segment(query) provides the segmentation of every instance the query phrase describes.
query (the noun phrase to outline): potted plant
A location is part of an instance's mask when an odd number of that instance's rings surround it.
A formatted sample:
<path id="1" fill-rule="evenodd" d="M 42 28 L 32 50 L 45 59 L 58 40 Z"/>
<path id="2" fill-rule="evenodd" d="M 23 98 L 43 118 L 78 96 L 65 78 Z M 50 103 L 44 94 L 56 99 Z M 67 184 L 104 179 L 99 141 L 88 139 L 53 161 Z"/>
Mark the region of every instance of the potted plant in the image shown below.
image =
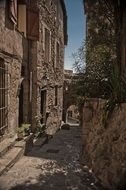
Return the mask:
<path id="1" fill-rule="evenodd" d="M 30 135 L 31 129 L 31 124 L 23 123 L 25 124 L 20 124 L 22 125 L 18 128 L 17 132 L 18 140 L 22 140 L 24 136 L 26 136 Z"/>
<path id="2" fill-rule="evenodd" d="M 35 136 L 38 137 L 39 137 L 44 133 L 45 127 L 46 126 L 45 123 L 41 123 L 41 117 L 37 116 L 36 117 L 36 132 Z"/>
<path id="3" fill-rule="evenodd" d="M 23 132 L 24 132 L 24 136 L 26 136 L 30 135 L 31 129 L 31 124 L 27 124 L 26 122 L 26 124 L 22 124 Z"/>
<path id="4" fill-rule="evenodd" d="M 18 127 L 17 134 L 18 140 L 22 140 L 23 138 L 23 128 L 22 127 Z"/>

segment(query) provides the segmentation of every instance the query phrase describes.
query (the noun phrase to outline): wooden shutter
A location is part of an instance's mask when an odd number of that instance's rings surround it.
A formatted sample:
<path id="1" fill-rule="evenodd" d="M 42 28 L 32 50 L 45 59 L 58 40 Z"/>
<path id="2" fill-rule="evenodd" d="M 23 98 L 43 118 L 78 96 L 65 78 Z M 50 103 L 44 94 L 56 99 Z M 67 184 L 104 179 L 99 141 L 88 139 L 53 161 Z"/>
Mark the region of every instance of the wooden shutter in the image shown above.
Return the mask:
<path id="1" fill-rule="evenodd" d="M 39 10 L 34 8 L 29 7 L 28 9 L 27 7 L 27 38 L 31 40 L 39 40 Z"/>
<path id="2" fill-rule="evenodd" d="M 10 18 L 16 25 L 17 23 L 17 0 L 10 0 L 10 3 L 9 10 L 10 8 L 9 13 Z"/>

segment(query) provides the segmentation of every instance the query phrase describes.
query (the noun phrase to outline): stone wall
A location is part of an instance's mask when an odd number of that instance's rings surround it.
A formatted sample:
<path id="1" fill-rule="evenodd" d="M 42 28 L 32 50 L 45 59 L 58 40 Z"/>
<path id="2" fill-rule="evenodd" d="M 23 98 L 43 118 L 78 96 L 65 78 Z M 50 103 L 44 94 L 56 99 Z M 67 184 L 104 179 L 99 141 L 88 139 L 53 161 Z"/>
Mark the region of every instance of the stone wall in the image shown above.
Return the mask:
<path id="1" fill-rule="evenodd" d="M 26 57 L 23 51 L 23 44 L 25 43 L 22 35 L 16 28 L 14 24 L 9 18 L 6 12 L 6 1 L 0 1 L 0 58 L 2 58 L 3 59 L 7 69 L 7 75 L 8 85 L 7 83 L 8 91 L 8 129 L 6 132 L 6 134 L 10 136 L 11 135 L 13 136 L 16 132 L 16 130 L 18 126 L 18 122 L 19 110 L 18 103 L 19 101 L 17 93 L 18 93 L 18 87 L 20 83 L 21 73 L 21 68 L 22 64 L 26 58 Z"/>
<path id="2" fill-rule="evenodd" d="M 50 128 L 51 132 L 51 133 L 55 133 L 56 131 L 60 126 L 62 119 L 62 115 L 63 93 L 63 80 L 64 58 L 64 40 L 63 19 L 63 11 L 61 7 L 61 4 L 57 2 L 59 1 L 54 1 L 51 3 L 45 4 L 44 1 L 38 1 L 39 15 L 39 40 L 37 43 L 37 55 L 36 59 L 37 65 L 36 73 L 37 81 L 37 111 L 36 113 L 38 116 L 42 114 L 40 109 L 41 105 L 41 91 L 46 91 L 46 109 L 45 111 L 48 115 L 47 124 L 46 126 Z M 50 42 L 49 49 L 49 61 L 45 61 L 45 30 L 46 28 L 49 32 L 50 36 L 49 37 L 49 44 Z M 59 44 L 59 63 L 56 62 L 56 42 L 60 43 Z M 60 13 L 62 16 L 60 22 L 59 21 L 57 14 L 57 6 L 60 6 Z M 57 105 L 55 105 L 55 88 L 57 85 Z M 43 79 L 46 76 L 47 81 L 44 87 L 43 83 Z M 52 132 L 53 130 L 54 128 L 54 132 Z"/>
<path id="3" fill-rule="evenodd" d="M 23 123 L 31 123 L 33 132 L 35 131 L 36 123 L 36 116 L 41 116 L 41 107 L 42 103 L 41 92 L 46 90 L 46 103 L 45 116 L 49 115 L 44 122 L 47 122 L 49 127 L 54 127 L 54 132 L 59 128 L 62 118 L 63 85 L 64 52 L 64 11 L 65 7 L 62 7 L 64 1 L 54 0 L 56 1 L 50 1 L 40 0 L 36 1 L 32 0 L 30 6 L 35 9 L 39 9 L 39 19 L 36 16 L 36 22 L 39 20 L 39 39 L 29 40 L 28 36 L 26 37 L 24 33 L 19 31 L 17 23 L 12 22 L 9 16 L 8 9 L 9 5 L 7 1 L 2 0 L 0 3 L 0 57 L 4 62 L 7 68 L 8 92 L 8 130 L 5 132 L 10 136 L 16 135 L 17 127 Z M 47 42 L 45 39 L 45 27 L 49 32 L 49 51 L 50 52 L 45 51 L 45 46 Z M 57 52 L 56 45 L 58 42 L 59 49 L 58 54 L 59 56 L 58 63 L 56 58 Z M 48 63 L 45 59 L 48 52 L 49 54 L 49 58 Z M 45 76 L 46 80 L 46 85 L 43 85 L 43 79 Z M 21 92 L 21 88 L 23 90 L 22 95 Z M 19 118 L 21 118 L 21 122 L 19 122 Z M 30 21 L 27 25 L 31 24 Z"/>
<path id="4" fill-rule="evenodd" d="M 124 189 L 126 188 L 125 183 L 126 169 L 126 142 L 125 144 L 126 136 L 126 104 L 123 104 L 119 107 L 115 107 L 115 108 L 108 121 L 106 128 L 103 127 L 102 119 L 103 117 L 103 109 L 105 101 L 100 99 L 92 99 L 85 102 L 83 112 L 83 124 L 82 128 L 83 132 L 83 157 L 89 165 L 102 182 L 104 186 L 109 187 L 109 189 L 114 190 L 118 189 L 118 190 L 123 188 Z"/>

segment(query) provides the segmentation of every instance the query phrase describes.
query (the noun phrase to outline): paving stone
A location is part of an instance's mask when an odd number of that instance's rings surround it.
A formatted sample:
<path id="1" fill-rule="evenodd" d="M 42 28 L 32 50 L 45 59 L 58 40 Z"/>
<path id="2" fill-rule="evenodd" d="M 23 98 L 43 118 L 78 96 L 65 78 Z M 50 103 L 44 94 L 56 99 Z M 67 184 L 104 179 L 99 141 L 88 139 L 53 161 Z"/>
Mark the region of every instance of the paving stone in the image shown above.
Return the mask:
<path id="1" fill-rule="evenodd" d="M 0 189 L 3 190 L 60 190 L 102 190 L 102 187 L 95 184 L 95 178 L 91 172 L 90 173 L 87 166 L 83 167 L 79 162 L 79 157 L 81 150 L 81 129 L 78 127 L 74 127 L 69 130 L 62 130 L 58 131 L 56 135 L 46 144 L 38 148 L 34 147 L 32 151 L 26 156 L 23 156 L 7 173 L 0 177 Z"/>

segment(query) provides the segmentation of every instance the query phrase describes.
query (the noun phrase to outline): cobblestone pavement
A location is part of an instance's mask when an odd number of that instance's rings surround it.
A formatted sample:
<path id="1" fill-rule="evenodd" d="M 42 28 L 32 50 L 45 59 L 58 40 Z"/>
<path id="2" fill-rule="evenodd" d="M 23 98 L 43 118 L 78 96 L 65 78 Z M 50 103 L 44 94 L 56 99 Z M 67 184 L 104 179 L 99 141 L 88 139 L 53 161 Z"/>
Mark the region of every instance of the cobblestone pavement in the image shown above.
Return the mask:
<path id="1" fill-rule="evenodd" d="M 96 180 L 93 176 L 92 172 L 85 167 L 82 167 L 79 163 L 79 156 L 81 149 L 81 130 L 77 127 L 71 127 L 70 130 L 60 130 L 48 143 L 41 147 L 34 147 L 32 151 L 26 156 L 23 156 L 7 173 L 0 177 L 0 189 L 3 190 L 60 190 L 102 190 L 102 186 L 97 185 Z"/>

